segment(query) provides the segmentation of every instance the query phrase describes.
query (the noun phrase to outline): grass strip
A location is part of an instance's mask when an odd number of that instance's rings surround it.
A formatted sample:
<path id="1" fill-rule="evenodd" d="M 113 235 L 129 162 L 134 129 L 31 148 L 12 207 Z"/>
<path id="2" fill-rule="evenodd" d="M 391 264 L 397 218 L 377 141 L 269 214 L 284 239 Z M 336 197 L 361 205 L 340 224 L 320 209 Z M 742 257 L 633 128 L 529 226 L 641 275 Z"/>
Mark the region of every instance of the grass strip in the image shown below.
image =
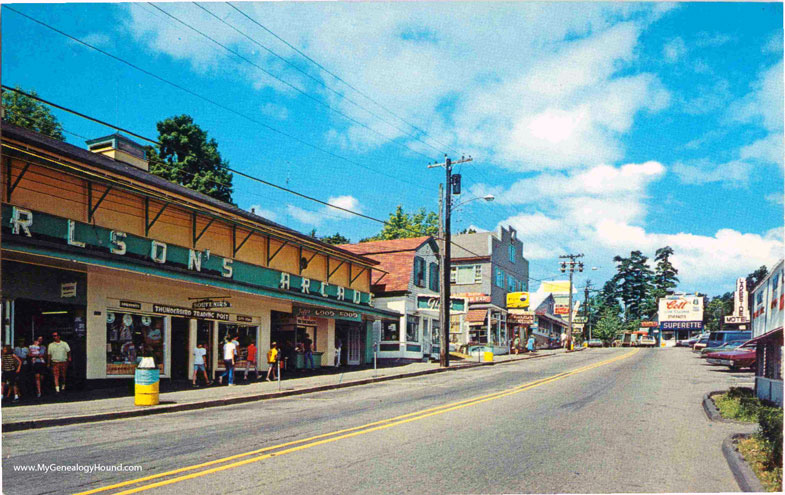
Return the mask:
<path id="1" fill-rule="evenodd" d="M 768 492 L 779 492 L 783 490 L 782 477 L 782 467 L 771 467 L 770 458 L 770 450 L 765 441 L 755 435 L 748 438 L 740 440 L 737 444 L 737 448 L 760 481 L 764 488 Z"/>

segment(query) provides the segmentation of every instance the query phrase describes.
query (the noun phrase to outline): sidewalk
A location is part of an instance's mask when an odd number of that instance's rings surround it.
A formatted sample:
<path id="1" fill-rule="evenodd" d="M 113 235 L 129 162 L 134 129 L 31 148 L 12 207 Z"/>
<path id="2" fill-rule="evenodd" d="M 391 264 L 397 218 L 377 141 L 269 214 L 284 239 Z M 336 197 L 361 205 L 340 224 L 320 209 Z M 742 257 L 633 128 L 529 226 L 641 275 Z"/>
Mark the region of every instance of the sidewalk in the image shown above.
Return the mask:
<path id="1" fill-rule="evenodd" d="M 6 407 L 2 407 L 2 431 L 7 432 L 55 426 L 117 419 L 221 406 L 315 392 L 421 375 L 492 365 L 560 354 L 563 350 L 539 350 L 536 355 L 494 356 L 494 362 L 487 363 L 465 360 L 452 360 L 449 368 L 439 368 L 439 363 L 412 363 L 399 366 L 376 369 L 367 369 L 324 375 L 305 376 L 286 380 L 279 382 L 259 382 L 246 385 L 198 388 L 189 390 L 161 393 L 159 406 L 135 406 L 133 397 L 120 397 L 78 402 L 62 402 Z"/>

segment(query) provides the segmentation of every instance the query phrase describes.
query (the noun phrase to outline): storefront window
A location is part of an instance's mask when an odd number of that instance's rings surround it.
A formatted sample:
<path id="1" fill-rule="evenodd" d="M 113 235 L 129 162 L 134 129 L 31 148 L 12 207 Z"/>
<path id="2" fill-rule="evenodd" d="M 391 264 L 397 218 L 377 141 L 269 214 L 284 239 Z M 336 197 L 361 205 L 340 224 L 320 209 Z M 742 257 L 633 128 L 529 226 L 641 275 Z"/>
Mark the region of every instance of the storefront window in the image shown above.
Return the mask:
<path id="1" fill-rule="evenodd" d="M 257 327 L 233 324 L 229 324 L 219 323 L 218 340 L 219 338 L 219 356 L 223 357 L 222 346 L 227 335 L 236 338 L 239 343 L 237 361 L 245 361 L 247 358 L 247 349 L 253 339 L 256 343 L 257 333 Z"/>
<path id="2" fill-rule="evenodd" d="M 399 331 L 397 322 L 387 321 L 382 321 L 382 341 L 399 341 Z"/>
<path id="3" fill-rule="evenodd" d="M 431 322 L 432 338 L 432 342 L 437 343 L 441 342 L 440 341 L 440 323 L 439 319 L 432 319 Z"/>
<path id="4" fill-rule="evenodd" d="M 419 342 L 419 318 L 412 316 L 407 316 L 407 324 L 406 335 L 407 341 L 412 342 Z"/>
<path id="5" fill-rule="evenodd" d="M 164 358 L 164 341 L 165 321 L 163 317 L 110 311 L 107 314 L 107 375 L 133 375 L 138 361 L 143 357 L 152 356 L 161 373 L 163 372 Z"/>

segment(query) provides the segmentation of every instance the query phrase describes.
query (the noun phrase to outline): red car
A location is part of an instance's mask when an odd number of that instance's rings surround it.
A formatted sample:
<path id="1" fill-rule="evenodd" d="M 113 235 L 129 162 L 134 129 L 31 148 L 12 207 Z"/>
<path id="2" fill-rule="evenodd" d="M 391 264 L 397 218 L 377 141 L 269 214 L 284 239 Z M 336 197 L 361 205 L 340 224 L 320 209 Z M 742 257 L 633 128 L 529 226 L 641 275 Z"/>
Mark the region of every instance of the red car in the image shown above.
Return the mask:
<path id="1" fill-rule="evenodd" d="M 720 351 L 707 354 L 707 363 L 713 364 L 729 366 L 731 370 L 736 370 L 742 368 L 750 368 L 755 370 L 756 366 L 756 343 L 748 343 L 740 346 L 733 350 L 727 351 Z"/>

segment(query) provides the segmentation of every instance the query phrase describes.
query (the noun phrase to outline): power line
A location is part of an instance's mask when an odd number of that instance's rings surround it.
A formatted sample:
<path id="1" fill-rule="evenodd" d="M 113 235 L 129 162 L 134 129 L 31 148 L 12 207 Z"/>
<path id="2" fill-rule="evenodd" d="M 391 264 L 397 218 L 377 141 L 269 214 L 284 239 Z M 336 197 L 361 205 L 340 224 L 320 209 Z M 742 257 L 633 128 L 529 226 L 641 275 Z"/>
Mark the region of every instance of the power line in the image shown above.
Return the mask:
<path id="1" fill-rule="evenodd" d="M 343 99 L 354 106 L 363 110 L 380 121 L 418 141 L 428 147 L 440 153 L 443 151 L 424 141 L 414 134 L 390 122 L 377 114 L 366 107 L 359 104 L 345 94 L 338 91 L 329 86 L 323 81 L 315 77 L 280 55 L 246 33 L 240 30 L 208 9 L 196 2 L 192 3 L 214 18 L 250 41 L 269 53 L 276 58 L 294 69 L 317 84 Z"/>
<path id="2" fill-rule="evenodd" d="M 364 128 L 373 133 L 390 142 L 428 159 L 432 158 L 425 154 L 413 149 L 406 145 L 389 138 L 366 124 L 357 120 L 350 116 L 334 108 L 327 103 L 311 95 L 305 91 L 273 74 L 254 62 L 191 25 L 172 14 L 162 9 L 153 3 L 148 2 L 149 5 L 158 10 L 170 18 L 214 43 L 265 74 L 306 97 L 316 103 L 339 115 L 349 121 Z"/>
<path id="3" fill-rule="evenodd" d="M 5 4 L 4 8 L 26 18 L 59 34 L 89 48 L 147 75 L 166 84 L 189 94 L 195 97 L 256 124 L 270 131 L 288 138 L 310 148 L 359 167 L 389 178 L 424 190 L 428 189 L 416 183 L 386 173 L 367 166 L 361 163 L 330 151 L 308 142 L 302 139 L 257 120 L 207 97 L 193 91 L 183 86 L 136 65 L 126 60 L 62 31 L 46 23 L 19 11 Z"/>
<path id="4" fill-rule="evenodd" d="M 314 64 L 322 70 L 347 86 L 391 115 L 395 117 L 422 134 L 428 135 L 428 133 L 399 116 L 377 101 L 352 85 L 339 76 L 332 72 L 321 64 L 266 27 L 244 12 L 230 2 L 225 3 L 249 20 L 279 40 L 306 59 Z M 445 144 L 438 141 L 431 137 L 431 140 L 437 144 L 449 150 L 459 154 L 458 151 Z"/>

